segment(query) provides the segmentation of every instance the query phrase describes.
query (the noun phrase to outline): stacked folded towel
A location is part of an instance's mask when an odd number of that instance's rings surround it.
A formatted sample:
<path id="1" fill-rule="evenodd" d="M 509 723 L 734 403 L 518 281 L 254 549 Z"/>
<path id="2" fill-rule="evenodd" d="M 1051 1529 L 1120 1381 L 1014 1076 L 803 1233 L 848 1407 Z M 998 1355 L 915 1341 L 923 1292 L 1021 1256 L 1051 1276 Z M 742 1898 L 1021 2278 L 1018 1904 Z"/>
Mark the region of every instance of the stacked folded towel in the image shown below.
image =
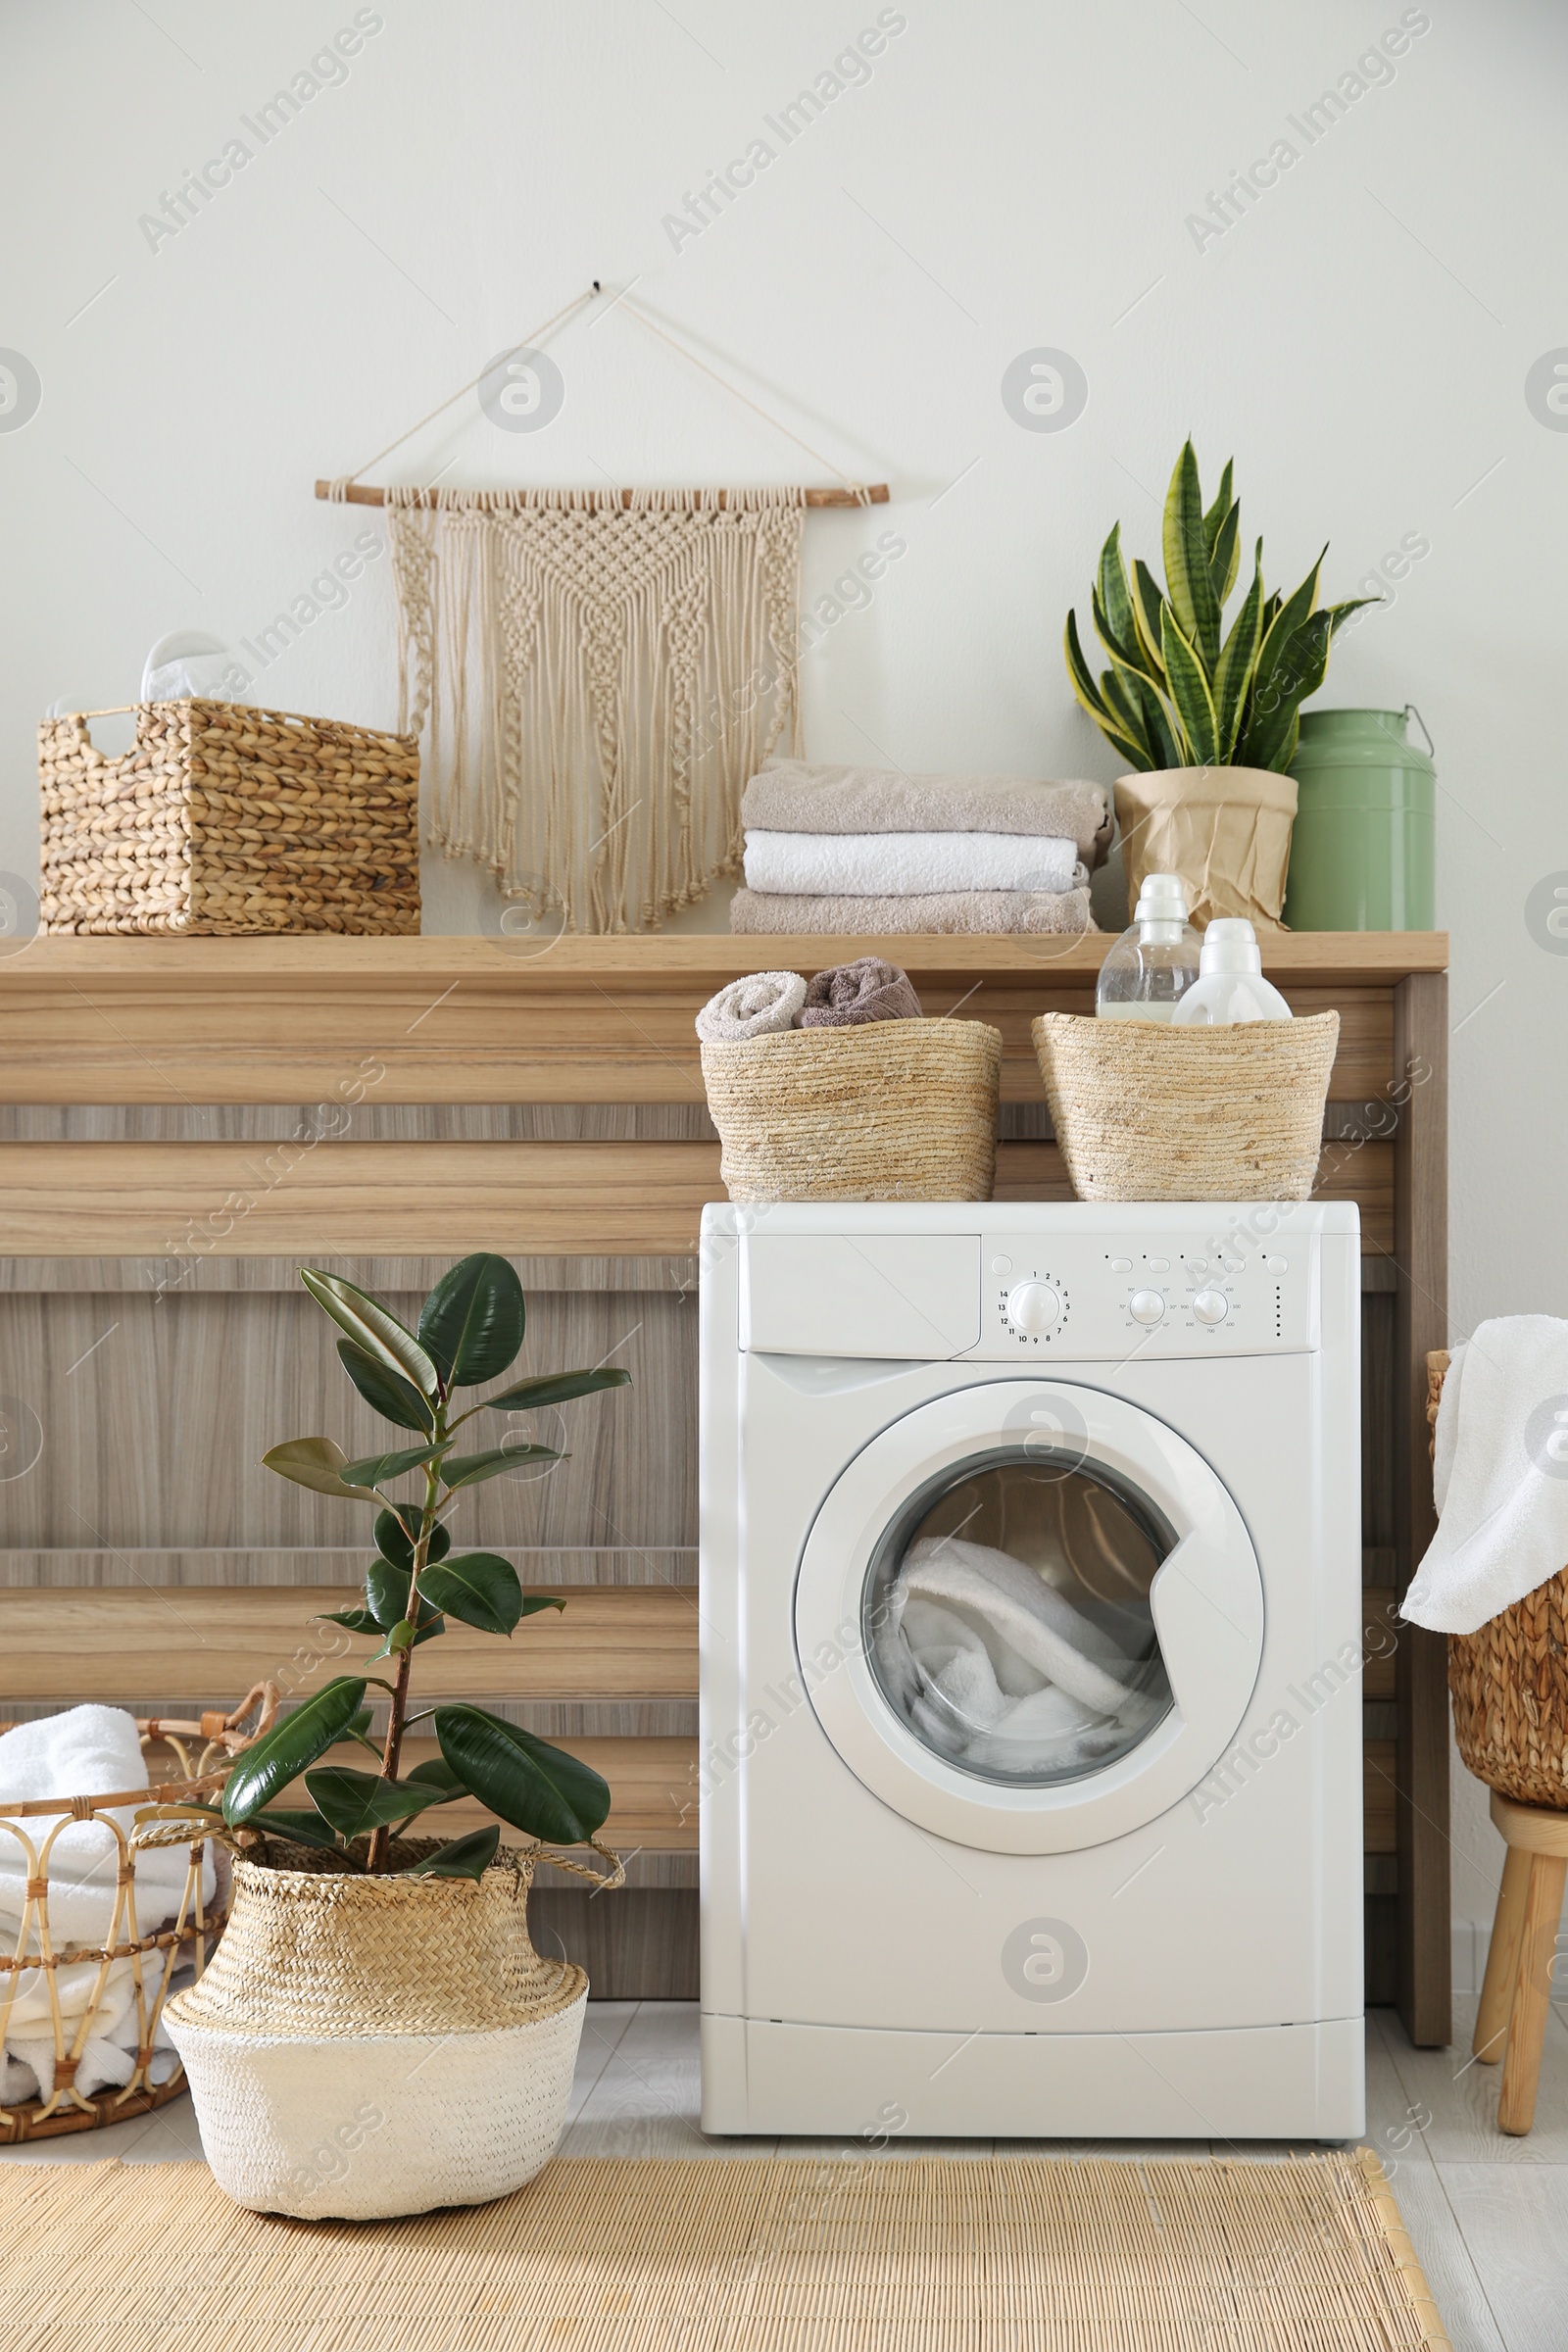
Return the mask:
<path id="1" fill-rule="evenodd" d="M 741 809 L 746 830 L 745 883 L 731 906 L 731 929 L 737 933 L 1080 932 L 1094 928 L 1089 911 L 1089 868 L 1101 862 L 1109 845 L 1112 817 L 1104 787 L 1082 781 L 1054 783 L 1007 777 L 924 775 L 773 760 L 747 786 Z"/>

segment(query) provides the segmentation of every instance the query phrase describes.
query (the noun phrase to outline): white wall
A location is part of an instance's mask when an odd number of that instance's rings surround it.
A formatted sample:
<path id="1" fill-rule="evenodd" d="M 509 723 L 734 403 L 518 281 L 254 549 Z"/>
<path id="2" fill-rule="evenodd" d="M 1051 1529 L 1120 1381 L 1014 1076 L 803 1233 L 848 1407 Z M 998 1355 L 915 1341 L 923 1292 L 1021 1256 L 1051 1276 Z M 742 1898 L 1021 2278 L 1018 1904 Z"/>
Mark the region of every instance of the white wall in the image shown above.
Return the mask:
<path id="1" fill-rule="evenodd" d="M 1288 585 L 1329 539 L 1328 593 L 1345 595 L 1408 535 L 1431 547 L 1342 647 L 1326 700 L 1421 709 L 1437 740 L 1442 790 L 1438 916 L 1453 931 L 1453 1313 L 1457 1333 L 1491 1312 L 1568 1308 L 1568 1106 L 1558 1081 L 1568 964 L 1526 928 L 1530 888 L 1568 864 L 1561 730 L 1568 442 L 1526 406 L 1531 365 L 1568 340 L 1562 264 L 1568 25 L 1554 0 L 1314 0 L 1314 6 L 1083 0 L 593 0 L 593 5 L 240 0 L 9 0 L 0 12 L 0 161 L 8 246 L 0 339 L 37 368 L 42 405 L 0 444 L 6 583 L 0 715 L 0 868 L 35 873 L 34 724 L 55 696 L 91 708 L 134 697 L 147 646 L 177 625 L 252 641 L 375 515 L 313 504 L 313 477 L 353 467 L 597 276 L 639 297 L 838 465 L 896 486 L 892 513 L 818 514 L 808 525 L 808 591 L 814 600 L 877 530 L 896 525 L 908 551 L 806 662 L 807 748 L 818 758 L 1114 775 L 1117 763 L 1072 706 L 1057 649 L 1110 521 L 1152 558 L 1164 479 L 1189 428 L 1210 476 L 1234 453 L 1245 522 Z M 763 480 L 822 471 L 615 314 L 560 338 L 564 409 L 536 436 L 500 433 L 467 401 L 400 453 L 401 478 L 458 481 Z M 393 719 L 392 608 L 384 557 L 263 673 L 259 700 L 378 723 Z M 1088 408 L 1067 430 L 1023 430 L 1000 393 L 1008 363 L 1038 346 L 1067 350 L 1088 375 Z M 764 124 L 878 20 L 897 29 L 866 72 L 787 147 Z M 369 30 L 350 64 L 265 145 L 242 124 L 356 22 Z M 762 136 L 779 152 L 722 216 L 684 237 L 663 224 L 707 175 Z M 1398 57 L 1311 146 L 1291 122 L 1399 24 L 1417 28 Z M 1487 1914 L 1497 1844 L 1468 1785 L 1458 1807 L 1455 1911 Z M 1188 225 L 1231 175 L 1287 139 L 1300 154 L 1221 236 Z M 239 136 L 251 157 L 176 235 L 141 225 L 181 180 Z M 482 892 L 463 867 L 429 875 L 431 927 L 475 928 Z"/>

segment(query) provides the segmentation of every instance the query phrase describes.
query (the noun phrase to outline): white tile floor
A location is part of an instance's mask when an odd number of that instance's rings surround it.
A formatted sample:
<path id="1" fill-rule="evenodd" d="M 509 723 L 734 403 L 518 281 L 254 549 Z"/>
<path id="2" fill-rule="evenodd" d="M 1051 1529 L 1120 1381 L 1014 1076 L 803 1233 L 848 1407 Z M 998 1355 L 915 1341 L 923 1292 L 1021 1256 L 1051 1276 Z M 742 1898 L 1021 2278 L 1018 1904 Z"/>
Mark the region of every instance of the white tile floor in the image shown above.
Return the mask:
<path id="1" fill-rule="evenodd" d="M 1375 2012 L 1368 2022 L 1368 2138 L 1393 2176 L 1396 2192 L 1456 2352 L 1568 2352 L 1568 2025 L 1559 2009 L 1552 2013 L 1535 2128 L 1529 2138 L 1504 2138 L 1494 2127 L 1498 2070 L 1466 2062 L 1471 2017 L 1461 2003 L 1453 2049 L 1414 2051 L 1391 2012 Z M 563 2150 L 567 2155 L 731 2156 L 838 2152 L 840 2141 L 707 2140 L 700 2132 L 697 2011 L 689 2004 L 593 2003 L 589 2007 Z M 0 2153 L 0 2162 L 200 2161 L 200 2143 L 188 2098 L 153 2115 L 64 2140 Z M 1234 2155 L 1266 2162 L 1284 2152 L 1279 2147 L 1210 2142 L 900 2142 L 889 2153 L 1109 2155 Z"/>

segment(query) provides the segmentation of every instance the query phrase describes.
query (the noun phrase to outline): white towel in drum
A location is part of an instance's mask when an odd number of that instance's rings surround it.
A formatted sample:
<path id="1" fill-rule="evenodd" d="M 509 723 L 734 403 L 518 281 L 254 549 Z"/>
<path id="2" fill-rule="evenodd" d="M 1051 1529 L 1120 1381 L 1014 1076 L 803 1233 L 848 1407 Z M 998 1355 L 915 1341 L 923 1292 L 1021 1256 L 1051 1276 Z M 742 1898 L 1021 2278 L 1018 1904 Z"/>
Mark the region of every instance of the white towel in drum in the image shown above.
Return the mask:
<path id="1" fill-rule="evenodd" d="M 1568 1321 L 1543 1315 L 1489 1319 L 1455 1349 L 1444 1385 L 1435 1436 L 1434 1494 L 1441 1520 L 1401 1605 L 1404 1618 L 1440 1632 L 1470 1634 L 1568 1566 Z"/>
<path id="2" fill-rule="evenodd" d="M 805 895 L 906 896 L 977 889 L 1061 893 L 1072 888 L 1078 859 L 1077 845 L 1070 839 L 1000 833 L 967 832 L 822 834 L 753 830 L 746 835 L 745 881 L 752 891 Z"/>
<path id="3" fill-rule="evenodd" d="M 59 1816 L 29 1816 L 0 1835 L 0 1948 L 14 1956 L 22 1932 L 30 1863 L 18 1832 L 27 1838 L 40 1860 L 46 1838 L 49 1921 L 53 1947 L 102 1944 L 112 1927 L 120 1847 L 110 1820 L 129 1838 L 135 1808 L 123 1807 L 102 1818 L 58 1826 Z M 147 1788 L 147 1773 L 134 1719 L 119 1708 L 83 1706 L 14 1728 L 0 1737 L 0 1818 L 7 1804 L 73 1794 L 97 1795 Z M 22 1970 L 0 2051 L 0 2102 L 53 2093 L 55 2045 L 46 1971 Z M 133 2073 L 138 2025 L 132 1961 L 112 1961 L 95 2019 L 98 2031 L 85 2044 L 74 2082 L 83 2094 L 127 2082 Z M 145 1936 L 173 1918 L 185 1886 L 189 1847 L 182 1845 L 136 1852 L 133 1886 L 136 1934 Z M 89 1960 L 53 1971 L 68 2042 L 93 1999 L 100 1964 Z M 149 2005 L 163 1978 L 163 1954 L 143 1958 L 143 1986 Z M 203 1867 L 203 1901 L 211 1903 L 216 1884 L 209 1848 Z M 27 1950 L 39 1950 L 35 1926 L 28 1932 Z M 118 1940 L 131 1939 L 126 1916 Z M 160 2028 L 159 2045 L 171 2048 Z"/>

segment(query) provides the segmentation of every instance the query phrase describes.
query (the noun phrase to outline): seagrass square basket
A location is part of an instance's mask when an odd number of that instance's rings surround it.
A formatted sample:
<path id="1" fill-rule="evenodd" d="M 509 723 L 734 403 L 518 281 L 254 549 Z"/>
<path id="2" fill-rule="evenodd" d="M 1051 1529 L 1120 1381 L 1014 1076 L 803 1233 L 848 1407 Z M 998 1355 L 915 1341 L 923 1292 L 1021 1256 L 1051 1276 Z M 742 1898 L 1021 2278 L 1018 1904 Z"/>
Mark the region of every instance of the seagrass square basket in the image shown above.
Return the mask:
<path id="1" fill-rule="evenodd" d="M 419 931 L 417 740 L 334 721 L 203 699 L 135 705 L 134 748 L 120 756 L 102 753 L 92 744 L 88 721 L 109 711 L 47 718 L 39 729 L 42 858 L 40 926 L 47 933 L 237 934 L 298 932 L 411 934 Z"/>

